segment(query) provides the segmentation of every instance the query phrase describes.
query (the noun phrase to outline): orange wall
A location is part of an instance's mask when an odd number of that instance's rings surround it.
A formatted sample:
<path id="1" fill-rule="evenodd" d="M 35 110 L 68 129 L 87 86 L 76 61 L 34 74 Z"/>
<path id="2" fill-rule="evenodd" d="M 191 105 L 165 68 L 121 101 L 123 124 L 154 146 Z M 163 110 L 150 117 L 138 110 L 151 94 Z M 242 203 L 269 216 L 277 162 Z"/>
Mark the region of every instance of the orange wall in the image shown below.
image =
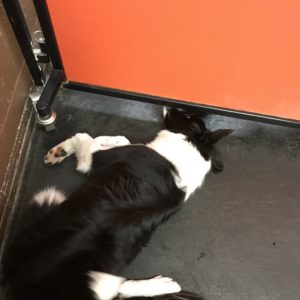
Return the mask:
<path id="1" fill-rule="evenodd" d="M 209 0 L 84 0 L 47 0 L 68 80 L 182 100 L 215 106 L 300 120 L 300 0 Z"/>

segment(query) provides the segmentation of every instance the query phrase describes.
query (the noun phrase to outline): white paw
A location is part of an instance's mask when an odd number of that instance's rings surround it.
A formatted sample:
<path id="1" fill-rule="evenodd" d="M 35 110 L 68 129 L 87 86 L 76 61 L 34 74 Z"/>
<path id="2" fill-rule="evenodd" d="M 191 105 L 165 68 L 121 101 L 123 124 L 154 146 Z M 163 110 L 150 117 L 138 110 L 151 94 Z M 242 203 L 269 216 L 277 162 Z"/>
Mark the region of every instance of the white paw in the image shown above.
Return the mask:
<path id="1" fill-rule="evenodd" d="M 67 155 L 67 153 L 64 148 L 60 146 L 56 146 L 49 150 L 48 152 L 44 157 L 44 162 L 45 164 L 49 164 L 49 163 L 53 165 L 59 163 L 60 163 L 64 160 Z"/>

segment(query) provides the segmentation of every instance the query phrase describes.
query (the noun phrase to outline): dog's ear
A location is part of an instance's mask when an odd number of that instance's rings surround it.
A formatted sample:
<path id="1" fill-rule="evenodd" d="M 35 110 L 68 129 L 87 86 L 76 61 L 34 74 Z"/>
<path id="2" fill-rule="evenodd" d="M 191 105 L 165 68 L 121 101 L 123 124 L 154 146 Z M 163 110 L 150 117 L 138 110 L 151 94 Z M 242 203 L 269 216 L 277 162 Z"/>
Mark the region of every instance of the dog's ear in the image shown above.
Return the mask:
<path id="1" fill-rule="evenodd" d="M 219 140 L 228 135 L 232 133 L 234 131 L 231 129 L 220 129 L 215 131 L 214 131 L 210 133 L 210 143 L 213 144 L 217 143 Z"/>
<path id="2" fill-rule="evenodd" d="M 213 148 L 212 149 L 211 158 L 212 166 L 212 170 L 215 174 L 220 172 L 223 171 L 224 166 L 222 160 L 222 158 L 220 154 L 213 146 L 213 144 L 217 143 L 219 140 L 233 132 L 233 130 L 229 129 L 220 129 L 210 133 L 210 143 Z"/>
<path id="3" fill-rule="evenodd" d="M 214 174 L 215 174 L 219 173 L 223 171 L 224 167 L 222 160 L 222 159 L 219 153 L 214 153 L 214 155 L 213 155 L 211 160 L 212 164 L 212 170 Z"/>

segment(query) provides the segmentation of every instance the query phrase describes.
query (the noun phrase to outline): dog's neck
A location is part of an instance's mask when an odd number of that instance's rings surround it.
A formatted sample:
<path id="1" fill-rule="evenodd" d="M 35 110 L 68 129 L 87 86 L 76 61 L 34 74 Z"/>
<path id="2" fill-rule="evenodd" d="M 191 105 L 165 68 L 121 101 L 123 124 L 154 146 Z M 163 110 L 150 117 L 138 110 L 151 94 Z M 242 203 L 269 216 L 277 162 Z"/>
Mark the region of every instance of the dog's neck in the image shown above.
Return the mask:
<path id="1" fill-rule="evenodd" d="M 194 145 L 188 141 L 185 135 L 178 133 L 174 133 L 167 130 L 161 130 L 153 141 L 147 144 L 148 147 L 154 150 L 164 157 L 173 164 L 179 175 L 174 175 L 177 186 L 182 190 L 186 192 L 185 200 L 187 200 L 194 191 L 201 186 L 207 173 L 208 173 L 211 167 L 211 160 L 205 160 L 203 157 Z"/>

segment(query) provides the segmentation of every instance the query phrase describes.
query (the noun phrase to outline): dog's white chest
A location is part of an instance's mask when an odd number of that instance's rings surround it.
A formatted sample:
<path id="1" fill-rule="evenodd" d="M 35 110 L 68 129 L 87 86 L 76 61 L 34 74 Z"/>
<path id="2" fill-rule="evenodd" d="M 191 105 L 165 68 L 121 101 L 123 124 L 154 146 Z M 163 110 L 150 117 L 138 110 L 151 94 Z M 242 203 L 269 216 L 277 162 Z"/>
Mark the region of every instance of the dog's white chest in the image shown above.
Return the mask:
<path id="1" fill-rule="evenodd" d="M 185 200 L 187 200 L 191 193 L 193 193 L 197 188 L 201 186 L 206 175 L 209 171 L 211 167 L 211 160 L 205 160 L 198 150 L 190 143 L 186 140 L 186 136 L 182 134 L 170 132 L 166 130 L 162 130 L 154 140 L 150 143 L 146 145 L 153 149 L 172 163 L 178 171 L 178 177 L 174 173 L 176 183 L 179 188 L 186 192 Z"/>

